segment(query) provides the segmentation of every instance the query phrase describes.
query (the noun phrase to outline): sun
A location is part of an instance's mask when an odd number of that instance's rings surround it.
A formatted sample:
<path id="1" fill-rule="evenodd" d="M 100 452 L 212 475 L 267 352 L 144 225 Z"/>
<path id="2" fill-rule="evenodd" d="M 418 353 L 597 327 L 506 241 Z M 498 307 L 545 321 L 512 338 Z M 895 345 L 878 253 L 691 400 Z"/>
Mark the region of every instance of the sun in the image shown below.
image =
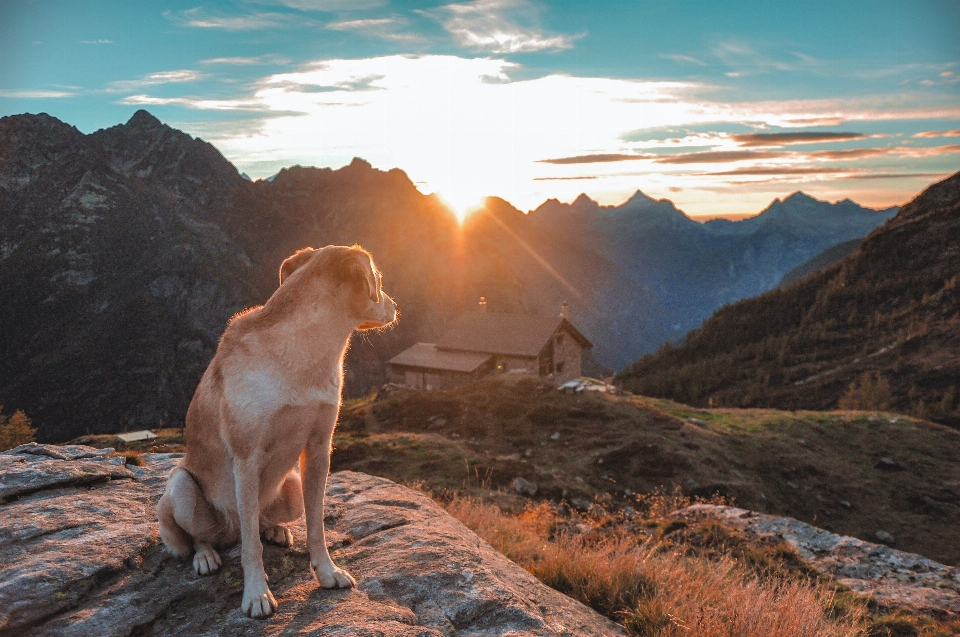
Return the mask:
<path id="1" fill-rule="evenodd" d="M 468 188 L 452 188 L 437 189 L 435 193 L 454 213 L 461 224 L 473 212 L 477 209 L 483 206 L 485 197 L 480 191 Z"/>

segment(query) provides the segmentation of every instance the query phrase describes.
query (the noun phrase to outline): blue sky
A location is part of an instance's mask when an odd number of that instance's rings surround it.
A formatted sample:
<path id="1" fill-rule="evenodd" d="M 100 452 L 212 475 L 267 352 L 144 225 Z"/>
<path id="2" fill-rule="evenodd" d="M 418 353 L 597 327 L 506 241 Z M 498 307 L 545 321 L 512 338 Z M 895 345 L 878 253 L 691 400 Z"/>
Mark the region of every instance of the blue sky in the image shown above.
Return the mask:
<path id="1" fill-rule="evenodd" d="M 552 196 L 568 202 L 582 191 L 603 203 L 619 203 L 636 190 L 671 199 L 691 215 L 750 213 L 798 189 L 828 200 L 850 198 L 873 207 L 902 203 L 928 184 L 960 169 L 960 8 L 958 1 L 732 2 L 536 2 L 532 0 L 476 0 L 469 2 L 392 2 L 388 0 L 256 0 L 213 3 L 5 0 L 0 5 L 0 115 L 45 111 L 87 132 L 123 122 L 144 107 L 166 123 L 214 143 L 239 169 L 258 179 L 293 164 L 339 167 L 359 155 L 381 169 L 403 168 L 424 192 L 438 192 L 460 210 L 486 195 L 498 195 L 527 210 Z"/>

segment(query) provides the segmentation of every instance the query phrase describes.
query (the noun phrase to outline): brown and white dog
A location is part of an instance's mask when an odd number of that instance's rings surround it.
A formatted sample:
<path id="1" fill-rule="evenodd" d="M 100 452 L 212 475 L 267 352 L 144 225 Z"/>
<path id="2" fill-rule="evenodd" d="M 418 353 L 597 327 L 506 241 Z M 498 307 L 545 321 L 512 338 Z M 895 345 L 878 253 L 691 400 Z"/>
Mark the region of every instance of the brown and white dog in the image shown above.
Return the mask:
<path id="1" fill-rule="evenodd" d="M 328 246 L 318 250 L 305 248 L 282 262 L 279 287 L 264 306 L 241 313 L 230 322 L 188 408 L 186 419 L 186 455 L 172 473 L 157 507 L 162 540 L 172 552 L 184 558 L 194 552 L 193 566 L 200 576 L 216 572 L 222 563 L 214 547 L 240 540 L 244 583 L 242 611 L 253 618 L 269 617 L 278 605 L 269 588 L 263 566 L 261 536 L 273 543 L 290 547 L 293 535 L 283 524 L 295 521 L 306 511 L 307 540 L 312 570 L 323 588 L 356 586 L 352 576 L 332 563 L 324 539 L 323 498 L 329 466 L 332 436 L 340 406 L 343 359 L 353 330 L 387 327 L 397 319 L 397 304 L 381 290 L 381 276 L 368 253 L 358 246 Z"/>

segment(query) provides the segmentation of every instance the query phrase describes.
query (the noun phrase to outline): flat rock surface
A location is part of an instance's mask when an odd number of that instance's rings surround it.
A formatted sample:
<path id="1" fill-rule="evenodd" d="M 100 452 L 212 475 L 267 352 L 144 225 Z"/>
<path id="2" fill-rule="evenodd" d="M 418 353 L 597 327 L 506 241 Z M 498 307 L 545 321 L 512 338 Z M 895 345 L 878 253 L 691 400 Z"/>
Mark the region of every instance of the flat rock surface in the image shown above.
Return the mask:
<path id="1" fill-rule="evenodd" d="M 810 566 L 859 592 L 873 597 L 884 605 L 960 613 L 960 568 L 945 565 L 921 556 L 851 537 L 836 534 L 792 518 L 762 514 L 734 507 L 698 504 L 677 512 L 677 516 L 694 519 L 717 519 L 740 528 L 757 537 L 774 537 L 785 541 L 792 546 Z"/>
<path id="2" fill-rule="evenodd" d="M 27 445 L 0 455 L 0 485 L 7 501 L 0 505 L 0 635 L 266 635 L 281 634 L 401 636 L 533 635 L 623 635 L 617 626 L 581 604 L 549 588 L 501 555 L 424 495 L 383 479 L 352 472 L 333 473 L 327 488 L 326 522 L 333 559 L 356 577 L 360 586 L 352 590 L 321 590 L 309 570 L 303 519 L 291 526 L 296 540 L 291 550 L 266 545 L 263 559 L 280 609 L 268 620 L 247 619 L 239 610 L 243 582 L 237 546 L 224 549 L 222 570 L 208 578 L 195 575 L 189 562 L 170 557 L 159 543 L 155 507 L 169 471 L 180 457 L 175 454 L 144 454 L 144 467 L 123 467 L 101 450 L 75 446 Z"/>

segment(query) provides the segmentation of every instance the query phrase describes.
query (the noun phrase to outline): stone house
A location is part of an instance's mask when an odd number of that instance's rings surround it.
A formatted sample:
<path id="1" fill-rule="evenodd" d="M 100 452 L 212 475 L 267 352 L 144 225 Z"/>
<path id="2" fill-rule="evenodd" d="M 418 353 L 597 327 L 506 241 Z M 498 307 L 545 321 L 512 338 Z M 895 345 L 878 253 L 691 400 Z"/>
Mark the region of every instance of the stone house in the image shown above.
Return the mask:
<path id="1" fill-rule="evenodd" d="M 585 350 L 592 348 L 592 344 L 567 318 L 566 302 L 559 316 L 553 317 L 487 312 L 482 297 L 479 311 L 462 315 L 436 343 L 417 343 L 389 361 L 392 381 L 414 387 L 438 389 L 460 385 L 492 372 L 527 372 L 562 382 L 581 376 L 582 357 Z"/>

